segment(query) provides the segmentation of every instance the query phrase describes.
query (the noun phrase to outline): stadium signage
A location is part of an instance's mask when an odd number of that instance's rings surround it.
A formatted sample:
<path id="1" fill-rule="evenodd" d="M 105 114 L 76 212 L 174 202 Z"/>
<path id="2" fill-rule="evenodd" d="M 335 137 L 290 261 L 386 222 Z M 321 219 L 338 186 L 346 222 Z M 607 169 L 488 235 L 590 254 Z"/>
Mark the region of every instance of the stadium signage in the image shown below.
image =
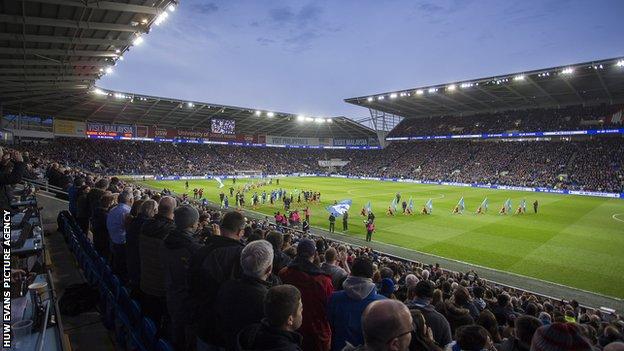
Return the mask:
<path id="1" fill-rule="evenodd" d="M 413 136 L 391 137 L 386 138 L 387 141 L 397 141 L 420 140 L 443 139 L 474 139 L 497 138 L 541 137 L 554 136 L 594 135 L 611 134 L 624 134 L 624 128 L 618 129 L 599 129 L 570 131 L 558 131 L 536 132 L 524 132 L 481 134 L 459 135 L 448 135 L 426 136 Z"/>
<path id="2" fill-rule="evenodd" d="M 136 131 L 134 126 L 130 125 L 111 124 L 97 123 L 93 123 L 89 122 L 85 132 L 87 136 L 95 136 L 118 137 L 135 137 Z"/>

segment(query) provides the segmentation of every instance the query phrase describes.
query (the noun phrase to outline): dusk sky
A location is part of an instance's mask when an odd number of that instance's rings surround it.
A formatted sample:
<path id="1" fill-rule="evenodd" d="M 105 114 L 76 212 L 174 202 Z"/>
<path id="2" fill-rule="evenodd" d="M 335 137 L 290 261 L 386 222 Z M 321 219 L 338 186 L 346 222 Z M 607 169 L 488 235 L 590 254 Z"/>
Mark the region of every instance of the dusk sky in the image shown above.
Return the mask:
<path id="1" fill-rule="evenodd" d="M 141 45 L 130 50 L 112 73 L 97 83 L 99 87 L 137 93 L 317 116 L 345 116 L 357 119 L 368 116 L 368 110 L 344 103 L 345 98 L 395 90 L 600 59 L 624 56 L 624 0 L 602 1 L 512 1 L 472 0 L 408 1 L 391 0 L 279 1 L 236 1 L 182 0 L 178 8 L 161 26 L 154 26 Z"/>

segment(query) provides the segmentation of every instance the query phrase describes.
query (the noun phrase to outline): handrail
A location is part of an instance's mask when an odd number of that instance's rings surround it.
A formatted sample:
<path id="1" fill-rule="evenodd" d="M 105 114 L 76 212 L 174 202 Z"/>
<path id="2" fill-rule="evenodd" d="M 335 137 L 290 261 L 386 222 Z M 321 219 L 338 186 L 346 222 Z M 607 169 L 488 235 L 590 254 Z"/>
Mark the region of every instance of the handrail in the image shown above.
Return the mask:
<path id="1" fill-rule="evenodd" d="M 44 191 L 56 194 L 68 195 L 68 193 L 61 188 L 57 186 L 49 184 L 48 180 L 44 178 L 45 179 L 37 179 L 23 178 L 23 181 L 26 182 L 31 183 L 42 188 Z"/>

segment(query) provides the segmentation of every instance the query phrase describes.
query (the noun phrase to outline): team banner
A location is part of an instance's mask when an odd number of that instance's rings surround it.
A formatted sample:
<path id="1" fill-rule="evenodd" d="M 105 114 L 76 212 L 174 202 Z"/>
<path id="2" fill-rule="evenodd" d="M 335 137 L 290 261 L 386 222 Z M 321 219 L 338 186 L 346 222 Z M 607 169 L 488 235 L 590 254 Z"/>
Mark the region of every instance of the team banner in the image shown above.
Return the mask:
<path id="1" fill-rule="evenodd" d="M 341 216 L 349 210 L 352 203 L 352 199 L 346 199 L 348 200 L 343 200 L 339 202 L 334 205 L 329 206 L 326 208 L 329 213 L 335 215 L 333 216 L 337 217 Z"/>

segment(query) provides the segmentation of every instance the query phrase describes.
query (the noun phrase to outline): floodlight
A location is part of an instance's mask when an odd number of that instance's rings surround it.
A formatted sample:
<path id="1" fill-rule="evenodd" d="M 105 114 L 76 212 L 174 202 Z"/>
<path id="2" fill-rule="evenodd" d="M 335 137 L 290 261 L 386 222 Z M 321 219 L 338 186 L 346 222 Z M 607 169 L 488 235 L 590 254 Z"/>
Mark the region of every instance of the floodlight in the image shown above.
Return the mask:
<path id="1" fill-rule="evenodd" d="M 325 122 L 329 123 L 333 123 L 333 120 L 329 118 L 325 120 L 327 121 Z"/>
<path id="2" fill-rule="evenodd" d="M 459 86 L 462 88 L 467 88 L 472 86 L 474 84 L 470 83 L 463 83 Z"/>
<path id="3" fill-rule="evenodd" d="M 373 96 L 367 98 L 368 103 L 369 102 L 371 102 L 375 99 L 372 97 Z"/>
<path id="4" fill-rule="evenodd" d="M 314 121 L 316 123 L 323 123 L 326 121 L 322 118 L 315 118 Z"/>
<path id="5" fill-rule="evenodd" d="M 120 49 L 116 49 L 115 52 L 117 54 L 119 54 L 121 52 Z"/>
<path id="6" fill-rule="evenodd" d="M 194 107 L 194 104 L 192 102 L 188 102 L 187 105 L 187 107 L 192 108 Z"/>
<path id="7" fill-rule="evenodd" d="M 456 90 L 456 85 L 454 84 L 450 84 L 452 85 L 447 86 L 447 90 L 449 91 L 453 91 Z"/>
<path id="8" fill-rule="evenodd" d="M 518 75 L 514 77 L 513 80 L 516 81 L 522 81 L 526 78 L 525 77 L 524 75 Z"/>
<path id="9" fill-rule="evenodd" d="M 384 100 L 385 97 L 383 95 L 381 96 L 380 96 L 376 99 L 380 100 Z"/>
<path id="10" fill-rule="evenodd" d="M 617 60 L 616 66 L 619 67 L 624 67 L 624 60 L 619 60 L 618 62 Z"/>
<path id="11" fill-rule="evenodd" d="M 302 122 L 306 121 L 305 120 L 305 116 L 301 115 L 297 116 L 297 121 Z"/>
<path id="12" fill-rule="evenodd" d="M 133 41 L 133 45 L 139 46 L 142 42 L 143 44 L 144 39 L 140 36 L 136 36 L 136 37 Z"/>
<path id="13" fill-rule="evenodd" d="M 313 122 L 314 120 L 314 118 L 309 117 L 305 117 L 304 120 L 306 122 Z"/>
<path id="14" fill-rule="evenodd" d="M 573 73 L 574 71 L 574 69 L 570 67 L 564 69 L 560 72 L 563 74 L 564 74 L 568 75 Z"/>
<path id="15" fill-rule="evenodd" d="M 113 71 L 112 67 L 106 67 L 105 69 L 105 73 L 107 74 L 111 74 Z"/>
<path id="16" fill-rule="evenodd" d="M 159 25 L 164 22 L 167 18 L 168 16 L 168 12 L 164 11 L 157 16 L 154 22 L 155 25 Z"/>
<path id="17" fill-rule="evenodd" d="M 419 90 L 416 90 L 416 94 L 419 95 L 423 95 L 424 93 L 425 92 L 421 89 L 417 89 Z"/>
<path id="18" fill-rule="evenodd" d="M 103 90 L 99 88 L 95 88 L 93 91 L 94 94 L 99 95 L 107 95 L 107 93 L 103 91 Z"/>
<path id="19" fill-rule="evenodd" d="M 394 99 L 398 96 L 397 95 L 396 93 L 392 93 L 391 95 L 390 93 L 390 98 L 393 99 Z"/>
<path id="20" fill-rule="evenodd" d="M 176 9 L 175 3 L 171 3 L 167 8 L 170 12 L 174 12 Z"/>
<path id="21" fill-rule="evenodd" d="M 261 114 L 262 112 L 258 110 L 257 110 L 253 113 L 257 116 L 261 116 Z"/>
<path id="22" fill-rule="evenodd" d="M 437 92 L 437 88 L 429 88 L 428 91 L 429 93 L 433 93 Z"/>
<path id="23" fill-rule="evenodd" d="M 273 117 L 276 115 L 272 112 L 267 112 L 267 116 L 269 117 Z"/>

